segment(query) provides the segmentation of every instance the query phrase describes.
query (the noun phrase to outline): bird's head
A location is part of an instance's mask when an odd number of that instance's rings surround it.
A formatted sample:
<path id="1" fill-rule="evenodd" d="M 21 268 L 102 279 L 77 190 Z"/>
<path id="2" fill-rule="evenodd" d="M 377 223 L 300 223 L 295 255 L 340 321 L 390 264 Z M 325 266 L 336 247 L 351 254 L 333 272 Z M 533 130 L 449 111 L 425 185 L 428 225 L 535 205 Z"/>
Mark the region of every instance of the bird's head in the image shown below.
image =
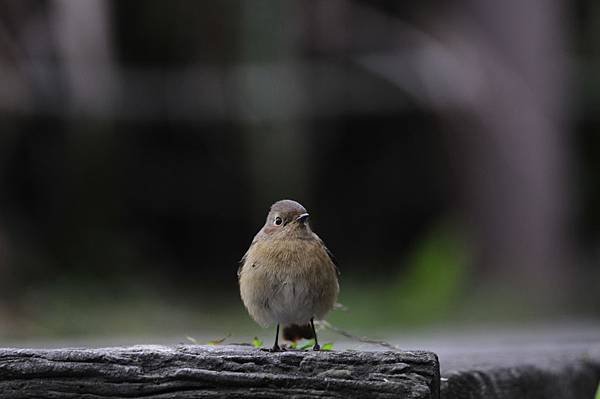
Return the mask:
<path id="1" fill-rule="evenodd" d="M 271 207 L 266 220 L 263 230 L 266 234 L 272 235 L 277 234 L 277 235 L 302 231 L 310 231 L 310 228 L 308 224 L 309 215 L 305 208 L 300 203 L 287 199 L 275 202 Z"/>

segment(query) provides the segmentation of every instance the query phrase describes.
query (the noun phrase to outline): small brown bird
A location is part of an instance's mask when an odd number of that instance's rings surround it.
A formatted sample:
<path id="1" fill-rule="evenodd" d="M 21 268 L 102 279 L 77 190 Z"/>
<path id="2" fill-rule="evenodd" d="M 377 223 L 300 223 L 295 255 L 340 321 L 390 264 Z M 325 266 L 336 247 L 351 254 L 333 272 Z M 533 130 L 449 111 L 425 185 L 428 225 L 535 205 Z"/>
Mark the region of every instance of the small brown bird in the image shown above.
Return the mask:
<path id="1" fill-rule="evenodd" d="M 281 200 L 272 205 L 265 224 L 254 238 L 250 247 L 242 259 L 238 274 L 242 301 L 253 319 L 264 328 L 273 324 L 277 325 L 275 341 L 272 351 L 281 351 L 278 342 L 280 324 L 284 327 L 283 332 L 285 339 L 296 340 L 300 338 L 315 339 L 314 350 L 320 350 L 314 326 L 314 319 L 322 319 L 335 304 L 339 291 L 337 266 L 333 257 L 322 241 L 311 229 L 308 223 L 309 215 L 304 207 L 296 201 L 288 200 Z"/>

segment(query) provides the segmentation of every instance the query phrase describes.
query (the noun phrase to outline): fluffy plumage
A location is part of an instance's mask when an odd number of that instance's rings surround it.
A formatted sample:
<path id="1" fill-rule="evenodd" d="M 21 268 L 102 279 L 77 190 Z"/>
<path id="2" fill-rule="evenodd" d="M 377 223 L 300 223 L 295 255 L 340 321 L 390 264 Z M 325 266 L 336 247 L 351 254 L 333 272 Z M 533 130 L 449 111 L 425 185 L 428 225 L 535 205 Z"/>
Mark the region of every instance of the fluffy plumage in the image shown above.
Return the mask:
<path id="1" fill-rule="evenodd" d="M 283 200 L 273 204 L 262 229 L 258 232 L 244 257 L 238 270 L 241 298 L 249 313 L 256 322 L 264 327 L 275 324 L 284 326 L 284 336 L 291 337 L 307 336 L 305 327 L 314 319 L 322 319 L 335 304 L 339 290 L 337 277 L 338 271 L 332 256 L 322 241 L 311 229 L 307 221 L 308 215 L 305 208 L 295 201 Z M 301 326 L 294 330 L 303 334 L 296 334 L 293 329 L 285 329 L 291 325 Z"/>

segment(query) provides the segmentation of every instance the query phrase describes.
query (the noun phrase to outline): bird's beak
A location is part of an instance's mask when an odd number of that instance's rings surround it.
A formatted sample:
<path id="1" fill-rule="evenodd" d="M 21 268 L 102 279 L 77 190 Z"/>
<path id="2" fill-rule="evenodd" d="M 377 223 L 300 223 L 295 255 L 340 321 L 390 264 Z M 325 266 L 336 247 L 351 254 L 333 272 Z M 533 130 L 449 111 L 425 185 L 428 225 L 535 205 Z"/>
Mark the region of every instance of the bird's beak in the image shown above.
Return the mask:
<path id="1" fill-rule="evenodd" d="M 300 215 L 295 219 L 300 223 L 304 223 L 308 220 L 309 216 L 309 214 L 308 213 L 304 213 Z"/>

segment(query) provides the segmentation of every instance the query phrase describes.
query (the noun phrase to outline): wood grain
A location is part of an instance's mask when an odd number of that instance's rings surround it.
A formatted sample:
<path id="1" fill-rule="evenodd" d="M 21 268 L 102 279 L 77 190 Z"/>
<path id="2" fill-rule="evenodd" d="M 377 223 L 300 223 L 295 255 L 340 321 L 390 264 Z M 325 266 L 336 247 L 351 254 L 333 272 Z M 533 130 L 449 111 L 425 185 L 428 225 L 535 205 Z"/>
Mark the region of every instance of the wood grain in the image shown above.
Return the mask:
<path id="1" fill-rule="evenodd" d="M 429 352 L 399 352 L 337 351 L 327 352 L 295 351 L 272 353 L 261 351 L 244 345 L 210 346 L 181 345 L 176 347 L 144 346 L 85 349 L 0 349 L 0 390 L 2 398 L 104 398 L 108 397 L 149 398 L 213 398 L 218 397 L 241 398 L 317 398 L 439 398 L 439 363 L 436 355 Z"/>

